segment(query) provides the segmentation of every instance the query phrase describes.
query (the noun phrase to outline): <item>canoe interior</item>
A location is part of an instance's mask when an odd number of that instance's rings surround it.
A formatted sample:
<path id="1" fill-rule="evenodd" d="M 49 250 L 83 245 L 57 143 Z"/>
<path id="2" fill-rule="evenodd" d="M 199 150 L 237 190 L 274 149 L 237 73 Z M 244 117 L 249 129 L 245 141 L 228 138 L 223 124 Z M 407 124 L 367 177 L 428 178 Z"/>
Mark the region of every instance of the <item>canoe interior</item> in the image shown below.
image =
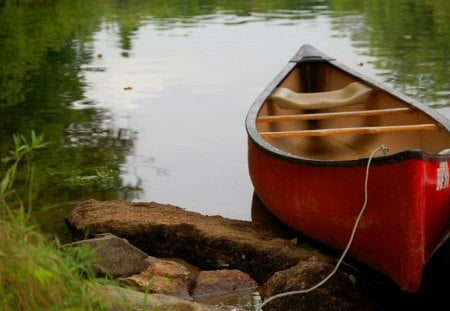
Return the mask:
<path id="1" fill-rule="evenodd" d="M 373 89 L 368 99 L 360 103 L 337 108 L 314 110 L 286 109 L 280 107 L 269 98 L 263 104 L 257 115 L 256 126 L 259 133 L 271 133 L 288 132 L 287 137 L 262 137 L 278 149 L 298 157 L 317 160 L 353 160 L 368 157 L 373 149 L 383 144 L 389 148 L 391 154 L 407 150 L 420 150 L 434 154 L 450 147 L 450 136 L 447 130 L 439 125 L 436 120 L 414 107 L 410 107 L 407 103 L 372 85 L 367 85 Z M 342 89 L 352 82 L 357 81 L 353 76 L 326 62 L 298 63 L 278 86 L 287 88 L 297 93 L 324 92 Z M 264 118 L 270 116 L 302 115 L 303 114 L 313 115 L 318 113 L 325 118 L 304 120 L 300 119 L 264 122 Z M 343 132 L 330 135 L 308 136 L 309 130 L 328 130 L 332 132 L 336 130 L 350 129 Z M 370 133 L 357 132 L 367 128 L 382 128 L 381 133 Z M 365 115 L 360 113 L 368 110 L 381 112 Z M 402 131 L 390 131 L 389 127 L 402 128 Z M 302 135 L 289 135 L 293 132 L 297 132 Z M 355 112 L 344 114 L 339 112 Z"/>

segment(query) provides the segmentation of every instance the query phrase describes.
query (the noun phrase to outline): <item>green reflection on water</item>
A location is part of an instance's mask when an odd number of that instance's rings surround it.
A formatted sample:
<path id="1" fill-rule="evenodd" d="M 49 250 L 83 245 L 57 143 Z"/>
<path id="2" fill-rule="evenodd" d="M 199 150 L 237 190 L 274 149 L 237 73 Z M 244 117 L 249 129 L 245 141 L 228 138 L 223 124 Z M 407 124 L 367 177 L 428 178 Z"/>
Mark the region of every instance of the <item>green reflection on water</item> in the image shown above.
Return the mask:
<path id="1" fill-rule="evenodd" d="M 348 34 L 356 46 L 366 48 L 362 52 L 375 57 L 376 67 L 387 70 L 390 76 L 385 80 L 399 86 L 405 91 L 411 93 L 416 87 L 419 98 L 438 99 L 431 102 L 443 103 L 440 92 L 448 92 L 449 46 L 449 20 L 450 2 L 445 0 L 398 0 L 382 1 L 338 0 L 322 1 L 318 0 L 302 1 L 158 1 L 133 0 L 127 1 L 54 1 L 50 3 L 38 1 L 24 1 L 36 5 L 14 5 L 15 1 L 0 1 L 0 37 L 2 44 L 0 50 L 0 104 L 5 105 L 12 105 L 25 100 L 25 96 L 33 86 L 31 73 L 42 70 L 50 60 L 48 53 L 59 53 L 62 49 L 70 48 L 77 54 L 73 56 L 77 65 L 88 62 L 90 56 L 88 48 L 94 34 L 101 22 L 112 21 L 118 23 L 122 49 L 125 54 L 132 49 L 133 34 L 143 25 L 150 23 L 158 25 L 160 30 L 176 27 L 195 27 L 206 21 L 212 21 L 217 13 L 237 16 L 236 21 L 224 24 L 238 24 L 248 22 L 258 22 L 274 18 L 290 20 L 311 18 L 321 14 L 332 15 L 337 31 Z M 259 17 L 261 19 L 244 19 L 248 16 Z"/>
<path id="2" fill-rule="evenodd" d="M 137 199 L 142 191 L 139 179 L 135 184 L 126 184 L 119 178 L 127 158 L 133 151 L 137 135 L 133 130 L 116 125 L 108 110 L 99 108 L 85 96 L 86 83 L 83 74 L 83 65 L 90 65 L 94 58 L 93 37 L 106 22 L 117 25 L 121 56 L 129 58 L 137 31 L 143 26 L 150 24 L 160 31 L 176 28 L 195 28 L 211 23 L 221 23 L 223 27 L 238 27 L 243 23 L 263 23 L 270 20 L 278 20 L 289 26 L 297 20 L 310 19 L 324 15 L 330 17 L 335 32 L 350 39 L 357 52 L 368 56 L 382 80 L 431 106 L 449 106 L 449 80 L 449 0 L 410 0 L 372 1 L 368 0 L 292 1 L 150 1 L 146 0 L 124 1 L 27 1 L 20 6 L 14 1 L 0 1 L 0 158 L 12 148 L 12 133 L 28 133 L 32 128 L 38 133 L 44 133 L 47 140 L 53 142 L 52 147 L 37 159 L 36 207 L 49 211 L 44 222 L 60 221 L 61 207 L 86 198 L 109 199 Z M 52 219 L 51 206 L 56 218 Z M 174 50 L 178 44 L 174 38 Z"/>
<path id="3" fill-rule="evenodd" d="M 399 90 L 433 107 L 449 106 L 450 82 L 449 72 L 450 68 L 449 46 L 450 30 L 450 2 L 445 0 L 400 0 L 396 1 L 330 1 L 332 13 L 342 17 L 336 25 L 340 30 L 350 32 L 355 46 L 362 47 L 362 52 L 374 58 L 374 67 L 385 71 L 382 75 L 382 80 L 391 84 Z M 362 23 L 355 23 L 352 18 L 356 14 L 361 15 Z"/>

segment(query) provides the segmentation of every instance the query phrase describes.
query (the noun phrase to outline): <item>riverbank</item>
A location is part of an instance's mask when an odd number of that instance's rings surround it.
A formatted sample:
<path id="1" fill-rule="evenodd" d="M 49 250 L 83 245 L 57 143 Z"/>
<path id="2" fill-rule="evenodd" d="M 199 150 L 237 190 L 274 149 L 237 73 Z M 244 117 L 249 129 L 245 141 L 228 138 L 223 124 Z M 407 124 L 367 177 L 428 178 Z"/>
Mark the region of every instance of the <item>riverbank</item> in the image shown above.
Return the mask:
<path id="1" fill-rule="evenodd" d="M 198 268 L 200 272 L 216 271 L 216 282 L 224 277 L 219 271 L 235 271 L 239 275 L 245 275 L 245 290 L 259 292 L 263 299 L 285 291 L 304 289 L 314 285 L 326 276 L 334 267 L 337 255 L 324 247 L 300 237 L 286 239 L 269 227 L 261 223 L 229 219 L 218 216 L 207 216 L 185 210 L 175 206 L 153 203 L 134 203 L 123 201 L 102 201 L 88 200 L 77 205 L 65 219 L 75 238 L 93 238 L 99 234 L 109 233 L 126 240 L 146 256 L 153 258 L 178 258 Z M 363 265 L 355 265 L 349 260 L 327 283 L 310 294 L 293 296 L 276 300 L 266 306 L 263 310 L 307 310 L 311 308 L 318 310 L 376 310 L 389 304 L 385 290 L 393 287 L 388 281 Z M 190 280 L 183 288 L 185 301 L 201 302 L 194 293 L 199 283 L 199 275 L 188 274 L 184 276 Z M 238 288 L 238 277 L 234 276 L 229 279 L 232 284 L 227 294 L 233 294 L 233 288 Z M 141 278 L 147 267 L 133 271 L 135 280 Z M 150 290 L 145 286 L 134 286 L 140 282 L 133 281 L 134 287 L 141 291 Z M 175 279 L 171 278 L 171 283 L 180 284 Z M 155 274 L 146 274 L 151 279 Z"/>

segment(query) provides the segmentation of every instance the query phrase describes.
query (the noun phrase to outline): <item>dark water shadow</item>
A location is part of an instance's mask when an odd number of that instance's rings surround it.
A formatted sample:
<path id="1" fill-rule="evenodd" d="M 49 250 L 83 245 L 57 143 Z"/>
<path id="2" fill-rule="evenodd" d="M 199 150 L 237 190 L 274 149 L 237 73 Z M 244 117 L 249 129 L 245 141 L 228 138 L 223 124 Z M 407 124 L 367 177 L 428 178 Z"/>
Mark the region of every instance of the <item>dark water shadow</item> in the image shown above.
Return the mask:
<path id="1" fill-rule="evenodd" d="M 298 236 L 299 234 L 287 226 L 273 215 L 266 207 L 256 193 L 254 192 L 252 197 L 251 210 L 251 218 L 252 222 L 261 224 L 281 238 L 286 239 L 292 239 Z"/>

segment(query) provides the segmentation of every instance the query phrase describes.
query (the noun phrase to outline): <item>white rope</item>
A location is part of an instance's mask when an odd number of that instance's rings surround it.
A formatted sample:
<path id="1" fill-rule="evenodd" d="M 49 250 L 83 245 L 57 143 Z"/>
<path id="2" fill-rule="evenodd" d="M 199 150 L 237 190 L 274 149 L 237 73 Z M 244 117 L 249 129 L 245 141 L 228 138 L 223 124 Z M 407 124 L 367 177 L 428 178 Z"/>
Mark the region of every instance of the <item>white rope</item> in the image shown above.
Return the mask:
<path id="1" fill-rule="evenodd" d="M 302 290 L 291 291 L 275 295 L 267 299 L 258 307 L 257 306 L 257 311 L 261 311 L 263 306 L 272 301 L 276 299 L 292 295 L 303 294 L 311 292 L 318 288 L 327 282 L 337 271 L 343 260 L 350 248 L 354 238 L 358 225 L 367 206 L 368 198 L 368 186 L 369 170 L 371 162 L 376 152 L 382 150 L 385 155 L 388 153 L 388 148 L 382 145 L 373 150 L 368 160 L 366 168 L 364 186 L 364 202 L 358 216 L 357 217 L 354 224 L 353 229 L 346 247 L 344 250 L 335 267 L 331 273 L 317 284 L 309 288 Z"/>

